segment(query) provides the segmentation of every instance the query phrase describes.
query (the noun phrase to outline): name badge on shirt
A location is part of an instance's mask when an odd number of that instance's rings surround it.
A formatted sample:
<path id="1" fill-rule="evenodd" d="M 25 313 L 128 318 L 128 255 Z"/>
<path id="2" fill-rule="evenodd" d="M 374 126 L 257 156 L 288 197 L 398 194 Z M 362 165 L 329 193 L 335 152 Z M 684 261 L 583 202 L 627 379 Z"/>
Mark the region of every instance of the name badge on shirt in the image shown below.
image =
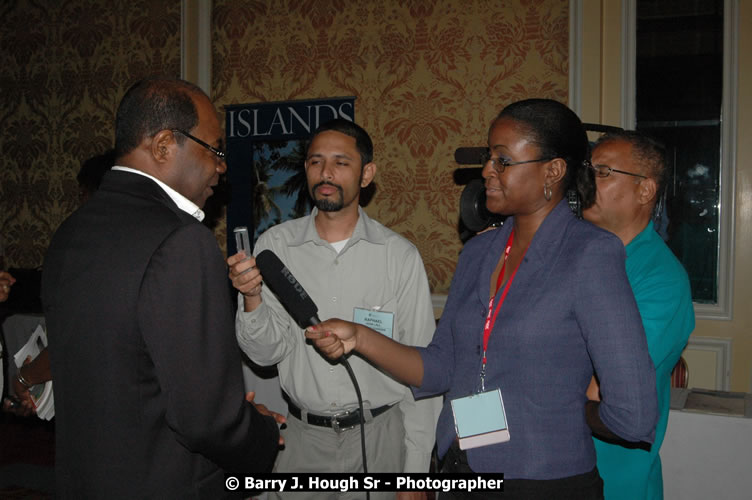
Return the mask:
<path id="1" fill-rule="evenodd" d="M 459 439 L 459 447 L 463 450 L 509 441 L 510 436 L 500 389 L 497 389 L 451 400 L 456 432 Z"/>
<path id="2" fill-rule="evenodd" d="M 376 310 L 372 309 L 354 308 L 353 317 L 353 322 L 370 328 L 384 335 L 389 338 L 393 338 L 393 327 L 394 313 L 390 312 Z"/>

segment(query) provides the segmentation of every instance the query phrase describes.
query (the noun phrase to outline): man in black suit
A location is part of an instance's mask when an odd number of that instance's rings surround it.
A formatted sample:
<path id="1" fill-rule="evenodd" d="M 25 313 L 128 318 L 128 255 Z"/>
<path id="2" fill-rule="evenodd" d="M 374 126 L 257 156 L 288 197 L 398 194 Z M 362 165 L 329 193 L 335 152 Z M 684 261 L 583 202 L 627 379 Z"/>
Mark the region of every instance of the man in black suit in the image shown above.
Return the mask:
<path id="1" fill-rule="evenodd" d="M 203 206 L 226 167 L 217 112 L 207 96 L 196 86 L 180 80 L 153 78 L 137 83 L 127 91 L 118 108 L 116 122 L 116 164 L 91 199 L 63 223 L 54 236 L 43 266 L 42 297 L 49 335 L 56 408 L 56 498 L 220 498 L 226 495 L 223 471 L 252 473 L 271 470 L 280 439 L 274 417 L 263 415 L 243 398 L 240 356 L 235 339 L 233 315 L 224 262 L 213 234 L 201 223 Z"/>

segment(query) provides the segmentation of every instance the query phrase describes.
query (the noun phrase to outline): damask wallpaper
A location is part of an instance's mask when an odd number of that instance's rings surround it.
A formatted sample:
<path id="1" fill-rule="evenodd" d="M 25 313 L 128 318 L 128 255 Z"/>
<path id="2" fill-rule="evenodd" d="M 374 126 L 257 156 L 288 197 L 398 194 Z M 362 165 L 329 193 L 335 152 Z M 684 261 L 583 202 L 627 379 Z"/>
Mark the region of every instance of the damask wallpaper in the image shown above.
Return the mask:
<path id="1" fill-rule="evenodd" d="M 0 159 L 0 227 L 7 266 L 30 268 L 40 266 L 51 237 L 57 227 L 76 207 L 78 202 L 76 177 L 82 161 L 112 147 L 114 142 L 114 118 L 118 102 L 130 84 L 147 74 L 162 73 L 180 76 L 180 1 L 122 0 L 79 0 L 62 2 L 51 0 L 13 0 L 0 3 L 0 68 Z"/>
<path id="2" fill-rule="evenodd" d="M 212 96 L 219 109 L 226 104 L 323 97 L 356 96 L 356 120 L 373 135 L 377 168 L 375 196 L 366 209 L 373 216 L 415 243 L 423 256 L 433 292 L 447 291 L 461 246 L 457 231 L 459 198 L 462 188 L 453 182 L 453 152 L 457 147 L 483 145 L 490 120 L 508 103 L 525 97 L 550 97 L 566 102 L 568 75 L 568 0 L 215 0 L 212 19 Z M 13 0 L 0 5 L 0 59 L 3 69 L 0 79 L 0 154 L 0 228 L 9 267 L 40 267 L 51 234 L 77 204 L 76 174 L 83 160 L 112 147 L 115 107 L 127 87 L 138 78 L 153 73 L 180 74 L 180 1 L 113 0 Z M 224 242 L 224 223 L 217 227 L 218 241 Z"/>
<path id="3" fill-rule="evenodd" d="M 218 106 L 239 103 L 356 95 L 356 121 L 366 128 L 374 139 L 377 191 L 366 209 L 369 214 L 415 243 L 424 260 L 433 292 L 447 292 L 461 246 L 458 234 L 458 205 L 462 186 L 455 185 L 453 153 L 458 146 L 484 146 L 489 123 L 505 104 L 527 97 L 547 97 L 566 102 L 568 79 L 568 1 L 564 0 L 355 0 L 303 1 L 215 0 L 213 20 L 213 97 Z"/>

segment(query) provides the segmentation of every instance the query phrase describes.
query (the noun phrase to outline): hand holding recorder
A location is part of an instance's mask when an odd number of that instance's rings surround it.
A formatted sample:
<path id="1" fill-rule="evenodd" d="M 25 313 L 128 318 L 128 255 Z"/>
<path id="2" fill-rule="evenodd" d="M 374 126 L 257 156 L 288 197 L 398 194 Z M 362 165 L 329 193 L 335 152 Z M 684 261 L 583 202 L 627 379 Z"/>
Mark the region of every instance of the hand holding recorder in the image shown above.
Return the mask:
<path id="1" fill-rule="evenodd" d="M 256 264 L 256 261 L 252 254 L 247 227 L 242 226 L 234 229 L 236 241 L 237 253 L 226 260 L 229 267 L 229 277 L 232 282 L 234 288 L 243 294 L 244 298 L 244 308 L 246 312 L 254 311 L 260 304 L 261 300 L 262 276 Z"/>
<path id="2" fill-rule="evenodd" d="M 234 287 L 246 297 L 259 295 L 261 291 L 262 275 L 256 266 L 256 262 L 254 256 L 248 257 L 243 252 L 239 252 L 231 256 L 226 261 L 229 267 L 229 277 Z"/>

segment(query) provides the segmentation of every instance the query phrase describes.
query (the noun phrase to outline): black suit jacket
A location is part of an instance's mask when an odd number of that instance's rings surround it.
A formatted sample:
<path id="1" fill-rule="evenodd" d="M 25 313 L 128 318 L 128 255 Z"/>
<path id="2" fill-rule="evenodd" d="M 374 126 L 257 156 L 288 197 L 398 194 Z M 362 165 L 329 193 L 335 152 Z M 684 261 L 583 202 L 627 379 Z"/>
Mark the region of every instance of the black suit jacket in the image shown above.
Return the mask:
<path id="1" fill-rule="evenodd" d="M 279 430 L 271 417 L 262 416 L 244 399 L 240 354 L 235 340 L 233 312 L 225 265 L 213 234 L 197 220 L 179 209 L 161 188 L 150 179 L 134 173 L 110 171 L 93 197 L 62 224 L 53 238 L 44 263 L 41 291 L 49 336 L 56 409 L 56 492 L 58 498 L 217 498 L 224 497 L 224 471 L 247 472 L 270 471 L 276 454 Z"/>

